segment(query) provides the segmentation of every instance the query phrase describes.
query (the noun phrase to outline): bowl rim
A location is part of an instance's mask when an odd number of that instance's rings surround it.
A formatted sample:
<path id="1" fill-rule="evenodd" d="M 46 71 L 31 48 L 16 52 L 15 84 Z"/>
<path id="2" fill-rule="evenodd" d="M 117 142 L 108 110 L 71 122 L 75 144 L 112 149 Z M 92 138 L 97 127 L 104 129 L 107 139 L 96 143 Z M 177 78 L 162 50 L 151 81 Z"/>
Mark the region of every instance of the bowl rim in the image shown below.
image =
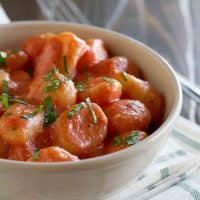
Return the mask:
<path id="1" fill-rule="evenodd" d="M 113 153 L 92 158 L 85 159 L 73 162 L 47 162 L 49 163 L 43 162 L 35 162 L 19 161 L 4 159 L 0 159 L 0 163 L 7 165 L 12 165 L 13 167 L 18 166 L 26 168 L 26 167 L 47 168 L 52 168 L 50 169 L 61 167 L 66 169 L 68 167 L 72 168 L 81 167 L 85 168 L 85 167 L 89 168 L 97 165 L 97 163 L 103 163 L 118 159 L 121 157 L 127 157 L 131 155 L 135 151 L 143 146 L 147 143 L 150 143 L 155 140 L 161 134 L 163 134 L 161 130 L 167 130 L 170 126 L 176 119 L 179 115 L 181 110 L 182 104 L 182 92 L 179 80 L 174 70 L 170 64 L 158 53 L 143 43 L 135 39 L 120 33 L 110 30 L 91 25 L 84 24 L 80 24 L 68 22 L 44 21 L 28 20 L 30 21 L 14 21 L 10 23 L 6 24 L 0 24 L 0 29 L 8 27 L 15 26 L 18 28 L 26 26 L 31 26 L 31 25 L 35 26 L 39 25 L 62 26 L 66 26 L 74 28 L 90 29 L 107 34 L 122 38 L 124 40 L 128 40 L 131 42 L 135 43 L 135 45 L 140 47 L 144 49 L 153 57 L 159 60 L 163 65 L 171 76 L 171 80 L 173 80 L 175 84 L 176 92 L 177 92 L 175 98 L 171 111 L 159 128 L 155 130 L 152 134 L 134 146 L 134 148 L 128 147 L 122 150 Z"/>

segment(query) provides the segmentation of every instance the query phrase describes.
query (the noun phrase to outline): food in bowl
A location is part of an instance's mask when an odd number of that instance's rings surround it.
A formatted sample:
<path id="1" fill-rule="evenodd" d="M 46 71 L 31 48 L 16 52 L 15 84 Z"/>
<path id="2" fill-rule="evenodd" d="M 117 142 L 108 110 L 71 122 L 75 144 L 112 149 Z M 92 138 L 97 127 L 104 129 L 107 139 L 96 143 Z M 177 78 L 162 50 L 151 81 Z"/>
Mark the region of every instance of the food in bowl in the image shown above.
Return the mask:
<path id="1" fill-rule="evenodd" d="M 105 43 L 99 39 L 90 39 L 84 40 L 70 32 L 63 32 L 58 34 L 47 33 L 29 38 L 24 41 L 20 50 L 9 49 L 0 52 L 0 83 L 1 98 L 0 111 L 1 115 L 0 120 L 0 154 L 2 158 L 13 160 L 42 162 L 77 161 L 79 160 L 103 155 L 115 152 L 133 145 L 147 137 L 162 123 L 165 104 L 163 96 L 148 82 L 143 79 L 143 74 L 137 66 L 125 57 L 117 56 L 110 56 Z"/>

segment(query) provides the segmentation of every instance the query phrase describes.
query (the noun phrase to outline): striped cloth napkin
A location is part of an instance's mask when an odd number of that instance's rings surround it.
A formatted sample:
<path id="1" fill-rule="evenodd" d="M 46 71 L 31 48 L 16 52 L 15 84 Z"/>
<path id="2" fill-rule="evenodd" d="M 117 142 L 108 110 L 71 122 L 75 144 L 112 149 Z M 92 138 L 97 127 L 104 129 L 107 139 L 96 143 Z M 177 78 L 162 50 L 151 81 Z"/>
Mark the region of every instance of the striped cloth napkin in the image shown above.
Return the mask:
<path id="1" fill-rule="evenodd" d="M 156 200 L 166 200 L 170 199 L 177 200 L 200 200 L 200 135 L 200 127 L 184 118 L 181 117 L 177 120 L 176 125 L 169 138 L 166 145 L 160 154 L 156 158 L 144 173 L 138 177 L 135 183 L 130 186 L 125 190 L 108 200 L 143 200 L 147 199 Z"/>

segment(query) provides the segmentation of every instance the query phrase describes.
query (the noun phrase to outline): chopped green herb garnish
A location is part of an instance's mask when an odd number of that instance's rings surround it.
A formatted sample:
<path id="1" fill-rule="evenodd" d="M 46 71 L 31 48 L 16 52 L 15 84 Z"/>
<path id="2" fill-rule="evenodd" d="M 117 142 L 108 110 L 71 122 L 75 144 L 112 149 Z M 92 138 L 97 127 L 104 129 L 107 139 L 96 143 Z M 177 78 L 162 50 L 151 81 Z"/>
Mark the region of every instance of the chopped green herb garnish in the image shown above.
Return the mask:
<path id="1" fill-rule="evenodd" d="M 50 72 L 53 74 L 56 74 L 58 71 L 59 70 L 55 67 L 53 67 Z"/>
<path id="2" fill-rule="evenodd" d="M 8 81 L 4 80 L 3 81 L 2 85 L 3 91 L 1 96 L 0 94 L 0 100 L 2 104 L 5 109 L 9 108 L 10 104 L 14 103 L 18 103 L 26 105 L 28 105 L 28 103 L 22 100 L 14 98 L 11 96 L 10 96 L 9 92 Z"/>
<path id="3" fill-rule="evenodd" d="M 58 72 L 57 68 L 53 67 L 55 68 L 52 68 L 50 72 L 45 75 L 44 75 L 43 79 L 46 81 L 50 81 L 49 82 L 45 88 L 44 89 L 45 92 L 50 92 L 55 90 L 58 89 L 59 85 L 60 86 L 61 81 L 57 79 L 54 78 L 53 75 Z"/>
<path id="4" fill-rule="evenodd" d="M 50 71 L 50 72 L 43 76 L 43 79 L 46 81 L 54 80 L 53 77 L 53 75 L 57 73 L 58 71 L 59 70 L 55 67 L 53 67 Z"/>
<path id="5" fill-rule="evenodd" d="M 114 79 L 106 77 L 103 77 L 102 79 L 109 83 L 114 83 Z"/>
<path id="6" fill-rule="evenodd" d="M 39 150 L 35 150 L 32 156 L 32 160 L 38 160 L 39 156 Z"/>
<path id="7" fill-rule="evenodd" d="M 8 94 L 9 96 L 9 92 L 8 81 L 4 80 L 3 81 L 2 85 L 3 89 L 3 93 Z"/>
<path id="8" fill-rule="evenodd" d="M 136 144 L 138 141 L 139 132 L 137 131 L 132 131 L 130 135 L 124 138 L 121 136 L 116 136 L 113 140 L 113 146 L 119 146 L 123 144 L 132 145 Z"/>
<path id="9" fill-rule="evenodd" d="M 138 138 L 139 132 L 135 131 L 132 131 L 131 134 L 124 139 L 124 143 L 129 145 L 133 145 L 137 143 L 138 142 Z"/>
<path id="10" fill-rule="evenodd" d="M 51 81 L 51 83 L 46 86 L 45 91 L 45 92 L 49 92 L 54 91 L 57 89 L 59 88 L 57 87 L 59 87 L 61 82 L 60 81 L 60 80 L 55 79 Z"/>
<path id="11" fill-rule="evenodd" d="M 92 107 L 91 103 L 90 98 L 86 98 L 85 101 L 87 105 L 89 110 L 90 110 L 93 120 L 94 124 L 97 124 L 97 118 L 95 113 Z"/>
<path id="12" fill-rule="evenodd" d="M 86 91 L 87 88 L 86 87 L 84 83 L 85 82 L 79 82 L 75 84 L 76 89 L 80 92 L 82 92 Z"/>
<path id="13" fill-rule="evenodd" d="M 63 56 L 63 65 L 64 71 L 68 76 L 68 71 L 67 60 L 67 56 L 65 56 L 67 55 Z"/>
<path id="14" fill-rule="evenodd" d="M 13 104 L 11 103 L 17 103 L 26 105 L 30 105 L 28 103 L 22 100 L 14 98 L 10 98 L 8 99 L 9 103 Z"/>
<path id="15" fill-rule="evenodd" d="M 43 110 L 44 105 L 39 105 L 32 113 L 21 115 L 20 117 L 24 119 L 29 119 L 34 117 L 38 114 Z"/>
<path id="16" fill-rule="evenodd" d="M 9 98 L 9 92 L 8 81 L 4 80 L 3 81 L 2 85 L 3 91 L 1 99 L 2 104 L 5 109 L 9 108 L 9 100 L 8 102 Z"/>
<path id="17" fill-rule="evenodd" d="M 6 66 L 6 62 L 7 54 L 6 52 L 0 51 L 0 67 L 2 67 Z"/>
<path id="18" fill-rule="evenodd" d="M 44 121 L 44 125 L 47 125 L 54 122 L 56 120 L 57 116 L 57 114 L 54 110 L 52 100 L 50 96 L 49 96 L 45 98 L 44 103 L 45 108 Z"/>
<path id="19" fill-rule="evenodd" d="M 120 73 L 122 78 L 123 78 L 124 81 L 128 81 L 128 79 L 125 73 L 123 72 Z"/>
<path id="20" fill-rule="evenodd" d="M 113 144 L 112 142 L 113 146 L 120 146 L 123 142 L 123 140 L 121 136 L 116 136 L 113 140 Z"/>
<path id="21" fill-rule="evenodd" d="M 7 94 L 3 93 L 2 95 L 2 99 L 1 100 L 2 104 L 5 109 L 9 108 L 9 101 L 8 103 L 9 96 Z"/>
<path id="22" fill-rule="evenodd" d="M 73 119 L 71 118 L 75 115 L 74 114 L 78 112 L 85 107 L 85 103 L 81 102 L 82 103 L 77 104 L 73 109 L 68 112 L 68 115 L 67 115 L 69 119 Z"/>
<path id="23" fill-rule="evenodd" d="M 10 97 L 11 96 L 7 94 L 4 94 L 0 95 L 0 101 L 2 102 L 2 106 L 4 101 L 5 103 L 5 100 L 9 102 L 8 103 L 9 105 L 15 103 L 23 104 L 26 105 L 30 105 L 28 103 L 22 100 Z"/>

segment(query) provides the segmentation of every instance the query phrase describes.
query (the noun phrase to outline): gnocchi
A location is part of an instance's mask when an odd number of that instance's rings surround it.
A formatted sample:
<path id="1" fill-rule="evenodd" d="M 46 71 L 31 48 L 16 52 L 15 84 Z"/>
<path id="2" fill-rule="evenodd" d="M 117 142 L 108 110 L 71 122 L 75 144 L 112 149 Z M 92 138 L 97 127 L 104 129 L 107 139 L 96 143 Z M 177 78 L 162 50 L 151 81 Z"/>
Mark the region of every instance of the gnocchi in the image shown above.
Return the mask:
<path id="1" fill-rule="evenodd" d="M 161 93 L 147 81 L 143 79 L 143 75 L 138 65 L 127 58 L 123 56 L 116 56 L 112 57 L 106 45 L 102 39 L 94 38 L 82 39 L 73 33 L 69 32 L 63 32 L 59 33 L 46 33 L 34 36 L 25 40 L 19 49 L 0 50 L 0 158 L 14 160 L 29 162 L 77 162 L 82 159 L 90 158 L 112 153 L 134 145 L 149 136 L 154 129 L 158 127 L 162 122 L 165 109 L 165 100 Z"/>

